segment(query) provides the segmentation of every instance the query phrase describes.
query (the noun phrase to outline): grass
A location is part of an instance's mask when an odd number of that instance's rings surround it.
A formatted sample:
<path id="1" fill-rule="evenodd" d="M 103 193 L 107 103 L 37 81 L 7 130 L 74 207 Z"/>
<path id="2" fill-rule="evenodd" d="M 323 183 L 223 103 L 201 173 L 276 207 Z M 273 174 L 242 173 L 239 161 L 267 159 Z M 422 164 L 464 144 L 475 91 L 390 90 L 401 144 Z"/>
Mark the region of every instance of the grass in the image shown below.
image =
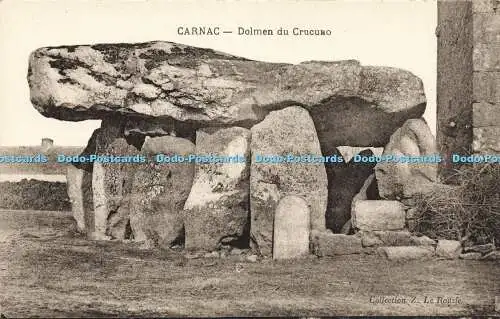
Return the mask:
<path id="1" fill-rule="evenodd" d="M 426 193 L 417 197 L 416 213 L 414 217 L 416 221 L 415 230 L 434 238 L 458 240 L 468 240 L 476 244 L 493 243 L 500 243 L 500 164 L 481 164 L 462 166 L 452 178 L 458 181 L 456 188 L 452 191 L 448 188 L 435 188 L 433 192 Z"/>
<path id="2" fill-rule="evenodd" d="M 38 210 L 51 210 L 66 211 L 71 209 L 71 204 L 67 192 L 67 183 L 43 181 L 31 179 L 30 180 L 24 179 L 18 182 L 0 182 L 0 209 Z"/>
<path id="3" fill-rule="evenodd" d="M 0 212 L 0 233 L 10 235 L 0 242 L 0 312 L 9 317 L 44 317 L 191 316 L 299 316 L 364 315 L 467 315 L 493 314 L 493 297 L 498 293 L 499 263 L 492 261 L 438 260 L 401 263 L 390 262 L 373 255 L 357 255 L 275 262 L 269 260 L 253 263 L 211 258 L 187 259 L 182 252 L 174 250 L 142 250 L 132 243 L 88 241 L 69 232 L 73 224 L 71 216 L 66 212 Z M 379 304 L 370 302 L 370 298 L 378 296 L 399 296 L 416 297 L 418 302 L 409 304 Z M 460 305 L 422 304 L 424 297 L 436 298 L 440 296 L 461 298 Z"/>

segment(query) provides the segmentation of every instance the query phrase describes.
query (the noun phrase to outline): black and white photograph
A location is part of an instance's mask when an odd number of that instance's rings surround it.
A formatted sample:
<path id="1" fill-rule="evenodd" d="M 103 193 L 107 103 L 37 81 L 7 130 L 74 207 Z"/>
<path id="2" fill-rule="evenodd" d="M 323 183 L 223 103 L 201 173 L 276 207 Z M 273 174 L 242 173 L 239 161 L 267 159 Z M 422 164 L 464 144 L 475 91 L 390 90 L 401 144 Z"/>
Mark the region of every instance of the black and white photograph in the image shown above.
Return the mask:
<path id="1" fill-rule="evenodd" d="M 359 316 L 407 316 L 500 317 L 500 0 L 204 0 L 0 0 L 0 318 L 149 318 L 282 317 L 309 318 Z"/>

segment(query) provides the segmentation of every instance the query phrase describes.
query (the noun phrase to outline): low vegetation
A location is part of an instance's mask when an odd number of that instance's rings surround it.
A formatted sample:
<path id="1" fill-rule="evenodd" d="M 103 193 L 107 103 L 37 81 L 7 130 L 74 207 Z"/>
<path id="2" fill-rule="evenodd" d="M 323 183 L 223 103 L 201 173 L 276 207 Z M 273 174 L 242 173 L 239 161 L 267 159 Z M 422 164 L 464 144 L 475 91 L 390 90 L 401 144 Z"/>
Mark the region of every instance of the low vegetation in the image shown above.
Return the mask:
<path id="1" fill-rule="evenodd" d="M 454 178 L 459 184 L 453 192 L 448 188 L 437 188 L 432 192 L 422 195 L 417 199 L 416 225 L 415 230 L 434 238 L 438 238 L 458 240 L 466 240 L 476 244 L 493 243 L 498 246 L 500 242 L 500 164 L 476 164 L 464 166 L 457 170 Z"/>
<path id="2" fill-rule="evenodd" d="M 0 182 L 0 209 L 25 210 L 40 210 L 63 211 L 67 211 L 71 210 L 71 207 L 67 191 L 66 183 L 43 181 L 31 179 L 24 179 L 18 182 Z"/>

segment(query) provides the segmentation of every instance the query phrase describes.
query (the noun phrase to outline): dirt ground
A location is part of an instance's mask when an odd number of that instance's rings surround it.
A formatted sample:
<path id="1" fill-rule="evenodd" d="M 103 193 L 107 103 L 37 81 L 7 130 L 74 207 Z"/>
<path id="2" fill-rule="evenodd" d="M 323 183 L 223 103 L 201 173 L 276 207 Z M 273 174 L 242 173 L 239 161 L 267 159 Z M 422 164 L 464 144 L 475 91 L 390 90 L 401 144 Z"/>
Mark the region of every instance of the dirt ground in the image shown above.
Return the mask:
<path id="1" fill-rule="evenodd" d="M 266 260 L 255 263 L 216 258 L 187 259 L 180 251 L 142 250 L 132 243 L 96 242 L 77 237 L 71 231 L 72 219 L 68 212 L 0 211 L 0 312 L 7 317 L 20 317 L 35 316 L 42 317 L 173 316 L 316 316 L 369 315 L 494 315 L 494 296 L 500 296 L 500 263 L 496 261 L 437 260 L 401 263 L 390 262 L 372 255 L 355 255 L 332 258 L 309 258 L 301 261 L 277 262 Z M 405 302 L 377 302 L 384 297 L 406 298 Z"/>

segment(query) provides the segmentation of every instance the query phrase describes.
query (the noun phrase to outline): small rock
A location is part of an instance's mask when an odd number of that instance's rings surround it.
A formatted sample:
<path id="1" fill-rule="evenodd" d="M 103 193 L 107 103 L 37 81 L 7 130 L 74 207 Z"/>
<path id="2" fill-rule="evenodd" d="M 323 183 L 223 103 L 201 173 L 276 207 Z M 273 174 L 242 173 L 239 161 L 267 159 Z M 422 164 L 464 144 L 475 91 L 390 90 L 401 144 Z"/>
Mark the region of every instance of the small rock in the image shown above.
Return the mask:
<path id="1" fill-rule="evenodd" d="M 411 234 L 407 231 L 374 231 L 375 235 L 381 240 L 384 246 L 411 246 L 413 245 L 413 241 L 411 239 Z"/>
<path id="2" fill-rule="evenodd" d="M 350 235 L 338 234 L 334 234 L 328 231 L 313 231 L 311 236 L 312 240 L 313 251 L 315 255 L 322 257 L 323 256 L 334 256 L 339 255 L 358 254 L 363 252 L 362 241 L 358 236 Z"/>
<path id="3" fill-rule="evenodd" d="M 460 260 L 461 259 L 468 260 L 477 260 L 481 259 L 482 255 L 481 253 L 475 252 L 470 252 L 468 253 L 464 253 L 459 255 Z"/>
<path id="4" fill-rule="evenodd" d="M 361 234 L 362 244 L 363 247 L 368 247 L 379 246 L 383 245 L 383 242 L 372 232 L 367 231 L 365 232 L 360 232 L 357 234 Z"/>
<path id="5" fill-rule="evenodd" d="M 248 262 L 252 262 L 253 263 L 257 262 L 258 258 L 257 255 L 249 255 L 251 256 L 247 256 L 246 259 Z"/>
<path id="6" fill-rule="evenodd" d="M 436 241 L 432 239 L 427 236 L 411 236 L 411 239 L 415 246 L 431 246 L 436 245 Z"/>
<path id="7" fill-rule="evenodd" d="M 437 256 L 449 259 L 454 259 L 458 258 L 462 251 L 462 246 L 460 242 L 459 241 L 451 240 L 439 240 L 436 249 L 436 254 Z"/>
<path id="8" fill-rule="evenodd" d="M 386 200 L 358 200 L 353 202 L 352 209 L 352 222 L 354 227 L 360 230 L 365 230 L 369 231 L 378 230 L 402 230 L 405 226 L 405 213 L 403 204 L 398 201 Z"/>
<path id="9" fill-rule="evenodd" d="M 434 249 L 430 246 L 399 246 L 395 247 L 379 247 L 376 252 L 381 256 L 385 257 L 390 260 L 397 261 L 403 261 L 419 259 L 426 259 L 431 258 L 434 254 Z"/>
<path id="10" fill-rule="evenodd" d="M 494 250 L 495 250 L 495 248 L 494 244 L 490 243 L 491 244 L 477 245 L 472 246 L 468 247 L 465 247 L 464 251 L 467 253 L 470 252 L 477 252 L 482 254 L 486 254 Z"/>

